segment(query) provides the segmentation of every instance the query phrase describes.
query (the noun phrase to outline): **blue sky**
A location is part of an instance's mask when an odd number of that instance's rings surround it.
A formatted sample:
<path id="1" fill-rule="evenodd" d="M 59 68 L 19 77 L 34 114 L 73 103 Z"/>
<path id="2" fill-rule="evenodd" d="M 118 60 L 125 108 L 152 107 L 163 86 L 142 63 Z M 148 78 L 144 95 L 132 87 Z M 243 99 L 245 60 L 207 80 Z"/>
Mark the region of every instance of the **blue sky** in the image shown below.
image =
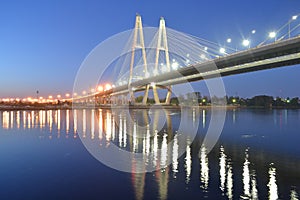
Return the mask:
<path id="1" fill-rule="evenodd" d="M 252 36 L 252 41 L 262 41 L 270 30 L 274 30 L 284 24 L 294 15 L 300 13 L 300 0 L 230 0 L 226 1 L 206 0 L 186 0 L 182 1 L 156 0 L 147 1 L 139 0 L 116 0 L 94 1 L 90 0 L 74 1 L 61 0 L 43 1 L 8 1 L 0 1 L 0 97 L 20 97 L 35 96 L 36 89 L 40 91 L 40 95 L 61 94 L 72 91 L 74 79 L 83 60 L 96 45 L 114 34 L 133 28 L 136 13 L 141 13 L 144 25 L 157 27 L 160 16 L 164 16 L 168 27 L 219 43 L 223 45 L 228 37 L 232 38 L 232 45 L 241 46 L 241 39 L 250 35 L 251 30 L 256 29 L 256 34 Z M 299 84 L 300 65 L 227 77 L 224 79 L 227 93 L 233 95 L 237 94 L 244 97 L 249 97 L 260 94 L 266 94 L 274 96 L 300 96 Z M 201 83 L 195 83 L 195 87 L 200 90 L 204 87 Z"/>

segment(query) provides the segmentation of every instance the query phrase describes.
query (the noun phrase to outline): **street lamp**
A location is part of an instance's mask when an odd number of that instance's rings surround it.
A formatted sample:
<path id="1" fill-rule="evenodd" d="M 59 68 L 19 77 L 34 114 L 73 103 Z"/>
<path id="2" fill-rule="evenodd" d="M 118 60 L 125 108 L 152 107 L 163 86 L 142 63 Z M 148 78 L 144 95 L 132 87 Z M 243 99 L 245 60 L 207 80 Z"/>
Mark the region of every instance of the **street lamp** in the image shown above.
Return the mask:
<path id="1" fill-rule="evenodd" d="M 290 32 L 291 32 L 290 28 L 290 24 L 292 21 L 297 19 L 298 15 L 293 15 L 295 16 L 291 16 L 293 17 L 289 20 L 288 25 L 288 35 L 290 39 Z"/>
<path id="2" fill-rule="evenodd" d="M 228 42 L 226 43 L 231 43 L 232 39 L 230 38 L 229 37 L 226 41 Z"/>
<path id="3" fill-rule="evenodd" d="M 243 45 L 244 46 L 250 48 L 250 41 L 248 39 L 244 39 L 242 43 Z"/>
<path id="4" fill-rule="evenodd" d="M 296 15 L 295 14 L 292 18 L 292 20 L 296 20 L 298 16 Z"/>
<path id="5" fill-rule="evenodd" d="M 178 62 L 174 61 L 173 62 L 171 66 L 173 70 L 177 70 L 179 65 Z"/>
<path id="6" fill-rule="evenodd" d="M 103 92 L 103 86 L 99 85 L 97 89 L 99 93 L 100 92 Z"/>
<path id="7" fill-rule="evenodd" d="M 269 33 L 269 38 L 275 38 L 275 42 L 276 40 L 276 32 L 274 31 L 270 32 Z"/>
<path id="8" fill-rule="evenodd" d="M 221 47 L 219 51 L 221 54 L 225 54 L 226 53 L 226 49 L 222 47 Z"/>

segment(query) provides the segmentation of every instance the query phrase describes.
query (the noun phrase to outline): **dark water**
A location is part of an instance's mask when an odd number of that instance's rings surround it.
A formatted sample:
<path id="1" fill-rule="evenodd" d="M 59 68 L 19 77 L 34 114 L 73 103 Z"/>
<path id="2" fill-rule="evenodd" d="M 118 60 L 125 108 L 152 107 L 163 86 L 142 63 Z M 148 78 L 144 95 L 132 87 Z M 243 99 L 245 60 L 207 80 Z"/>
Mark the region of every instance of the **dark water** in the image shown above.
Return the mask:
<path id="1" fill-rule="evenodd" d="M 227 110 L 224 128 L 218 142 L 210 152 L 202 144 L 204 137 L 209 126 L 211 111 L 201 109 L 187 109 L 182 112 L 174 110 L 133 110 L 129 112 L 125 110 L 95 110 L 75 110 L 23 111 L 0 111 L 0 199 L 184 199 L 299 199 L 300 185 L 300 110 L 260 110 L 234 109 Z M 128 152 L 141 153 L 144 157 L 144 162 L 138 162 L 133 159 L 127 161 L 131 167 L 131 173 L 122 172 L 104 165 L 91 155 L 89 151 L 103 152 L 114 145 Z M 182 119 L 188 120 L 191 126 L 199 125 L 197 136 L 193 139 L 190 133 L 185 133 L 178 131 Z M 145 173 L 133 173 L 141 169 L 147 169 L 151 166 L 158 170 Z M 157 149 L 163 149 L 173 140 L 172 146 L 157 154 Z M 92 150 L 84 148 L 86 143 L 92 143 Z M 186 151 L 177 159 L 181 148 Z M 146 132 L 142 137 L 136 137 L 140 132 Z M 151 122 L 151 126 L 144 125 Z M 114 159 L 113 154 L 110 159 Z"/>

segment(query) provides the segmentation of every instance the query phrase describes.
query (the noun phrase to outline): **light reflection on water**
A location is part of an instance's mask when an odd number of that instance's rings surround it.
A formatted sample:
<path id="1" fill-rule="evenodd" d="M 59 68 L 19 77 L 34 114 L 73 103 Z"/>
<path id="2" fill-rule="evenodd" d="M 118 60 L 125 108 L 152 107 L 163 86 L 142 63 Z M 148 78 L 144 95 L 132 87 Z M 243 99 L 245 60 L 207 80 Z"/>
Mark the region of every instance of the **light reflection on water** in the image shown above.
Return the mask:
<path id="1" fill-rule="evenodd" d="M 185 110 L 190 113 L 191 121 L 195 123 L 196 115 L 199 116 L 200 133 L 194 142 L 187 136 L 185 141 L 180 141 L 176 128 L 182 112 L 165 110 L 166 122 L 162 130 L 157 130 L 161 114 L 159 110 L 152 110 L 132 111 L 131 116 L 134 120 L 129 120 L 126 112 L 99 109 L 95 110 L 82 109 L 84 110 L 48 110 L 26 111 L 0 111 L 3 133 L 11 129 L 24 130 L 38 129 L 48 135 L 50 140 L 53 136 L 57 138 L 61 137 L 78 139 L 77 135 L 81 133 L 83 139 L 99 142 L 99 148 L 105 148 L 113 143 L 123 149 L 134 152 L 143 152 L 146 161 L 142 163 L 133 159 L 131 181 L 136 200 L 145 198 L 145 191 L 148 184 L 155 184 L 157 188 L 158 199 L 166 199 L 170 196 L 169 184 L 179 184 L 183 175 L 186 187 L 200 190 L 203 197 L 219 198 L 224 197 L 228 199 L 266 199 L 274 199 L 283 198 L 298 199 L 300 181 L 289 183 L 285 176 L 290 171 L 290 176 L 300 177 L 300 174 L 295 171 L 300 164 L 300 159 L 292 159 L 291 163 L 285 163 L 279 159 L 270 159 L 265 151 L 251 147 L 252 143 L 260 142 L 261 138 L 254 134 L 249 137 L 244 137 L 244 131 L 238 135 L 230 135 L 240 142 L 250 141 L 248 145 L 238 145 L 221 141 L 211 153 L 207 152 L 205 146 L 201 146 L 202 133 L 206 131 L 209 121 L 209 110 Z M 291 118 L 288 111 L 274 110 L 271 114 L 271 120 L 276 129 L 278 125 L 281 130 L 287 128 Z M 240 111 L 234 110 L 228 114 L 227 126 L 237 127 L 242 120 Z M 133 173 L 139 169 L 146 169 L 147 165 L 153 165 L 157 169 L 153 174 L 155 181 L 146 181 L 149 173 Z M 179 149 L 183 147 L 186 151 L 183 157 L 178 159 Z M 296 116 L 295 121 L 299 123 L 299 113 L 295 112 Z M 172 146 L 168 149 L 168 143 L 172 140 L 174 141 Z M 153 126 L 148 125 L 153 121 Z M 159 155 L 158 149 L 162 150 Z M 171 165 L 166 165 L 170 161 Z M 150 112 L 150 120 L 148 116 Z"/>
<path id="2" fill-rule="evenodd" d="M 276 183 L 276 168 L 272 166 L 272 163 L 269 169 L 269 181 L 268 185 L 269 189 L 269 198 L 270 200 L 274 200 L 278 199 L 278 187 Z"/>

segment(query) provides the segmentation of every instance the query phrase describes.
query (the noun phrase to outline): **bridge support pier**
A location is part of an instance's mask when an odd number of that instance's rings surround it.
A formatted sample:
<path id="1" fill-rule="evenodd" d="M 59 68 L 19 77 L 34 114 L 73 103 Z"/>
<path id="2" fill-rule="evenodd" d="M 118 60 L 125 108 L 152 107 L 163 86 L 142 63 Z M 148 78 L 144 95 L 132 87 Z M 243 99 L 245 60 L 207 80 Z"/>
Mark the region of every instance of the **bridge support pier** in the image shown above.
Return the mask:
<path id="1" fill-rule="evenodd" d="M 163 87 L 165 86 L 158 86 L 154 83 L 150 83 L 152 84 L 148 84 L 146 87 L 144 95 L 142 102 L 143 105 L 146 105 L 147 103 L 147 102 L 149 95 L 149 90 L 152 88 L 154 100 L 155 102 L 155 104 L 162 104 L 162 102 L 160 102 L 160 101 L 157 90 L 158 87 L 163 89 L 167 89 L 168 90 L 167 93 L 166 98 L 164 104 L 170 104 L 171 94 L 172 94 L 171 87 L 172 86 Z"/>
<path id="2" fill-rule="evenodd" d="M 167 87 L 167 89 L 168 90 L 165 103 L 168 104 L 170 104 L 172 91 L 171 88 L 171 86 Z"/>

